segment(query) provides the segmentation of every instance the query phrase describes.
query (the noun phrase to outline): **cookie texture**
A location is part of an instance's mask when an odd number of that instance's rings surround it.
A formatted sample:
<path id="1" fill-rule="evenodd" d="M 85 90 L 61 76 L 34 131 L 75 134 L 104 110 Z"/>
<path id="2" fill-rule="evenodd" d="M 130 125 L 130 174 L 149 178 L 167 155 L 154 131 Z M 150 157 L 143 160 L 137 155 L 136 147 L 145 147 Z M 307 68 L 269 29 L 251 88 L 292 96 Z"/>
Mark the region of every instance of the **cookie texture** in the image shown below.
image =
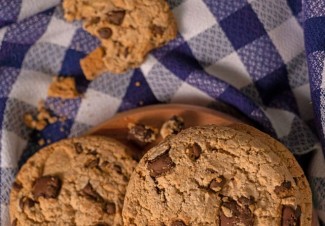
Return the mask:
<path id="1" fill-rule="evenodd" d="M 141 160 L 131 177 L 125 198 L 123 210 L 123 217 L 125 225 L 236 225 L 240 226 L 245 225 L 292 225 L 311 225 L 311 192 L 302 170 L 290 152 L 281 144 L 270 137 L 251 127 L 242 125 L 235 125 L 231 127 L 223 127 L 211 125 L 186 129 L 173 136 L 169 136 L 161 143 L 149 151 Z"/>
<path id="2" fill-rule="evenodd" d="M 146 55 L 153 49 L 161 46 L 167 42 L 175 38 L 177 33 L 177 28 L 175 20 L 169 6 L 165 0 L 98 0 L 94 1 L 88 0 L 64 0 L 63 5 L 66 20 L 70 21 L 77 20 L 83 20 L 83 26 L 86 31 L 100 39 L 101 43 L 100 50 L 96 49 L 88 56 L 81 61 L 81 66 L 87 78 L 91 80 L 104 71 L 107 71 L 114 73 L 122 73 L 129 69 L 137 67 L 144 61 Z M 104 70 L 100 67 L 96 66 L 98 70 L 90 69 L 87 65 L 95 59 L 95 54 L 97 58 L 100 52 L 103 56 L 97 61 L 104 65 Z"/>
<path id="3" fill-rule="evenodd" d="M 126 188 L 130 175 L 136 164 L 126 153 L 126 147 L 112 139 L 94 136 L 75 138 L 61 141 L 47 147 L 39 151 L 26 162 L 18 173 L 10 194 L 10 218 L 13 225 L 88 225 L 123 225 L 121 213 Z"/>

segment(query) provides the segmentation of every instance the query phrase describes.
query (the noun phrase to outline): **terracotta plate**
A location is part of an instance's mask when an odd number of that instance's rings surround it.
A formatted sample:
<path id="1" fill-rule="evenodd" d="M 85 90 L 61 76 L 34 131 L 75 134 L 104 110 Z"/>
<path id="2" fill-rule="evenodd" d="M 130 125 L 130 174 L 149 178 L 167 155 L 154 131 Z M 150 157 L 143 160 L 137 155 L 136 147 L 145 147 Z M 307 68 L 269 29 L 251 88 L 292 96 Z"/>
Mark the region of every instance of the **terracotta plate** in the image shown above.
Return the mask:
<path id="1" fill-rule="evenodd" d="M 131 153 L 137 160 L 149 149 L 161 141 L 161 137 L 154 142 L 142 148 L 136 146 L 127 140 L 128 126 L 129 123 L 141 123 L 152 126 L 159 129 L 163 123 L 174 115 L 180 116 L 184 119 L 185 127 L 210 124 L 227 125 L 240 121 L 223 113 L 210 109 L 198 106 L 174 104 L 164 104 L 160 105 L 155 105 L 139 108 L 118 114 L 92 129 L 86 135 L 100 135 L 112 137 L 131 147 L 134 153 Z"/>

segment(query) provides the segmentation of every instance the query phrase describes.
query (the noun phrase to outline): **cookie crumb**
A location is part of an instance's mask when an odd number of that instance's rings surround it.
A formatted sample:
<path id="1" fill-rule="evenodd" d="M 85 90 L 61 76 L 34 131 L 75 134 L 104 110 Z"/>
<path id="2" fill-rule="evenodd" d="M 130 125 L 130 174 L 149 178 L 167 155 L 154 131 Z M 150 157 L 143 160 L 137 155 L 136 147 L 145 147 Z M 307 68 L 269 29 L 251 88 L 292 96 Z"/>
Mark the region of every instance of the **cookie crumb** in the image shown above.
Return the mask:
<path id="1" fill-rule="evenodd" d="M 55 76 L 53 79 L 53 80 L 49 87 L 48 92 L 48 96 L 50 97 L 54 97 L 64 99 L 71 99 L 76 98 L 80 96 L 79 92 L 77 90 L 76 85 L 75 78 L 71 77 L 63 77 Z"/>
<path id="2" fill-rule="evenodd" d="M 138 87 L 142 86 L 141 85 L 141 83 L 139 82 L 135 82 L 135 86 Z"/>
<path id="3" fill-rule="evenodd" d="M 184 124 L 184 120 L 182 117 L 178 116 L 173 116 L 173 117 L 166 121 L 162 126 L 160 130 L 160 135 L 164 138 L 165 138 L 170 135 L 179 133 L 180 131 L 184 129 L 185 125 Z"/>
<path id="4" fill-rule="evenodd" d="M 44 129 L 48 124 L 52 124 L 56 122 L 57 121 L 57 117 L 51 115 L 48 109 L 46 109 L 43 101 L 40 101 L 38 104 L 37 114 L 35 117 L 30 113 L 26 113 L 24 116 L 23 120 L 25 124 L 28 128 L 34 129 L 40 131 Z"/>
<path id="5" fill-rule="evenodd" d="M 147 125 L 141 124 L 137 124 L 129 123 L 128 126 L 129 130 L 128 135 L 128 139 L 132 141 L 138 145 L 142 147 L 156 140 L 158 131 L 157 130 L 156 128 L 151 127 Z"/>
<path id="6" fill-rule="evenodd" d="M 45 140 L 43 138 L 39 140 L 38 139 L 38 143 L 41 147 L 42 146 L 45 144 Z"/>

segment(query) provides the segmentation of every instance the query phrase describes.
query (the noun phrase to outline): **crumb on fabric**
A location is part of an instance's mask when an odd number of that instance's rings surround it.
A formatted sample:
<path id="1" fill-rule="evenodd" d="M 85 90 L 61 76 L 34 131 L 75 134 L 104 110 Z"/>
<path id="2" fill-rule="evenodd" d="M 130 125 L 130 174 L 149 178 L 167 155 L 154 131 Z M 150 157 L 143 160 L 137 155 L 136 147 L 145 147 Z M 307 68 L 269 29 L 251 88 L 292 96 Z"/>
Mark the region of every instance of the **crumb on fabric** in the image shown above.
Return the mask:
<path id="1" fill-rule="evenodd" d="M 26 113 L 24 116 L 24 122 L 27 127 L 40 131 L 44 129 L 48 124 L 52 124 L 56 122 L 57 122 L 58 118 L 56 116 L 52 116 L 49 111 L 45 106 L 43 101 L 40 101 L 38 105 L 37 112 L 36 116 L 34 116 L 30 113 Z"/>
<path id="2" fill-rule="evenodd" d="M 71 77 L 63 77 L 55 76 L 53 79 L 53 80 L 48 89 L 48 96 L 51 97 L 55 97 L 63 99 L 71 99 L 76 98 L 80 96 L 80 94 L 77 90 L 76 85 L 75 78 Z"/>

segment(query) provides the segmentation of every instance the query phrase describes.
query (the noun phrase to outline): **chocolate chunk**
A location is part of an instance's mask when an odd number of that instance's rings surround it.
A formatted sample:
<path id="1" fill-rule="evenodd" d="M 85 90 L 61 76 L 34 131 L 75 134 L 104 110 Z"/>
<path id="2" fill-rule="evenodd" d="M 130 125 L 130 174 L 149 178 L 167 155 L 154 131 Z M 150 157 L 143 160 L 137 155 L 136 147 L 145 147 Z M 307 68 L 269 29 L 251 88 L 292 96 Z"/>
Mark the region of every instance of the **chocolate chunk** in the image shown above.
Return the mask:
<path id="1" fill-rule="evenodd" d="M 12 190 L 13 189 L 16 191 L 20 191 L 23 187 L 20 183 L 16 182 L 14 182 L 12 186 Z"/>
<path id="2" fill-rule="evenodd" d="M 97 223 L 96 226 L 109 226 L 109 224 L 105 223 Z"/>
<path id="3" fill-rule="evenodd" d="M 224 176 L 221 176 L 217 178 L 212 180 L 209 185 L 209 188 L 214 191 L 217 192 L 221 191 L 226 182 L 226 180 Z"/>
<path id="4" fill-rule="evenodd" d="M 89 199 L 91 199 L 97 202 L 104 202 L 103 198 L 98 194 L 89 182 L 88 182 L 86 186 L 81 190 L 81 194 Z"/>
<path id="5" fill-rule="evenodd" d="M 250 205 L 254 203 L 255 203 L 255 201 L 254 197 L 250 196 L 249 198 L 242 196 L 238 199 L 239 203 L 241 203 L 243 205 Z"/>
<path id="6" fill-rule="evenodd" d="M 112 11 L 108 13 L 107 14 L 107 19 L 109 23 L 116 25 L 121 25 L 125 16 L 125 10 L 120 10 L 116 11 Z"/>
<path id="7" fill-rule="evenodd" d="M 79 143 L 74 143 L 74 145 L 75 149 L 78 154 L 82 153 L 83 151 L 82 145 Z"/>
<path id="8" fill-rule="evenodd" d="M 151 30 L 154 36 L 162 36 L 164 34 L 165 28 L 157 25 L 153 25 L 151 28 Z"/>
<path id="9" fill-rule="evenodd" d="M 99 23 L 100 19 L 100 17 L 95 17 L 91 18 L 90 22 L 91 24 L 95 24 Z"/>
<path id="10" fill-rule="evenodd" d="M 280 186 L 276 186 L 274 190 L 274 191 L 276 194 L 280 194 L 282 193 L 290 190 L 292 186 L 290 181 L 284 181 Z"/>
<path id="11" fill-rule="evenodd" d="M 36 180 L 32 189 L 32 193 L 35 199 L 40 198 L 38 197 L 51 198 L 56 198 L 59 194 L 61 187 L 61 182 L 59 178 L 54 176 L 42 176 Z"/>
<path id="12" fill-rule="evenodd" d="M 13 219 L 15 220 L 10 224 L 13 226 L 17 226 L 18 220 L 17 219 Z"/>
<path id="13" fill-rule="evenodd" d="M 200 156 L 202 151 L 201 147 L 196 143 L 193 144 L 193 145 L 189 147 L 187 151 L 188 151 L 188 153 L 189 157 L 193 160 L 197 160 Z"/>
<path id="14" fill-rule="evenodd" d="M 87 162 L 84 166 L 87 168 L 93 168 L 97 166 L 98 166 L 99 163 L 99 159 L 97 158 L 92 160 L 91 160 Z"/>
<path id="15" fill-rule="evenodd" d="M 172 160 L 169 155 L 169 151 L 166 151 L 166 152 L 152 160 L 148 161 L 148 165 L 147 167 L 150 172 L 150 176 L 153 177 L 158 177 L 164 174 L 170 170 L 174 167 L 175 167 L 175 163 Z"/>
<path id="16" fill-rule="evenodd" d="M 239 224 L 247 226 L 253 226 L 254 224 L 254 216 L 250 209 L 249 209 L 248 205 L 241 206 L 234 200 L 230 198 L 229 198 L 227 202 L 222 202 L 221 209 L 219 213 L 220 224 L 221 226 L 232 225 L 239 225 Z"/>
<path id="17" fill-rule="evenodd" d="M 22 197 L 19 202 L 19 206 L 22 211 L 25 207 L 32 208 L 35 204 L 34 200 L 31 199 L 27 197 Z"/>
<path id="18" fill-rule="evenodd" d="M 112 35 L 112 31 L 111 29 L 107 27 L 103 27 L 103 28 L 98 29 L 98 34 L 99 34 L 101 38 L 106 39 L 110 38 Z"/>
<path id="19" fill-rule="evenodd" d="M 114 165 L 113 168 L 118 174 L 122 174 L 122 170 L 121 166 L 118 165 Z"/>
<path id="20" fill-rule="evenodd" d="M 125 48 L 124 51 L 124 57 L 126 58 L 129 54 L 129 48 Z"/>
<path id="21" fill-rule="evenodd" d="M 282 226 L 300 226 L 300 222 L 301 210 L 299 206 L 298 206 L 296 210 L 291 206 L 285 205 L 284 205 L 282 209 Z"/>
<path id="22" fill-rule="evenodd" d="M 134 142 L 138 145 L 142 147 L 149 143 L 153 142 L 156 138 L 156 135 L 154 130 L 149 127 L 142 124 L 135 124 L 131 126 L 128 133 L 128 139 Z"/>
<path id="23" fill-rule="evenodd" d="M 172 226 L 186 226 L 186 224 L 181 220 L 176 220 L 172 222 L 171 225 Z"/>
<path id="24" fill-rule="evenodd" d="M 107 202 L 105 208 L 105 209 L 108 214 L 115 214 L 116 213 L 116 209 L 115 204 L 111 202 Z"/>

